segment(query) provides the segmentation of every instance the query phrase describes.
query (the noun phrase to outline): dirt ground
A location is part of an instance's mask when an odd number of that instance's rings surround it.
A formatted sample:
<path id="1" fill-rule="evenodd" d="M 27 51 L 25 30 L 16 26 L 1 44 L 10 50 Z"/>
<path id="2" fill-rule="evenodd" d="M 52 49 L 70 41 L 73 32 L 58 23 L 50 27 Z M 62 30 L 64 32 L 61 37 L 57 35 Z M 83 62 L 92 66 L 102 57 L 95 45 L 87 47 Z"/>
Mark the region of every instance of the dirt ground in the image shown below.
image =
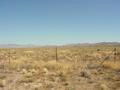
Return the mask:
<path id="1" fill-rule="evenodd" d="M 112 53 L 108 53 L 115 47 L 106 47 L 108 48 L 100 47 L 76 47 L 62 47 L 60 48 L 59 48 L 57 53 L 58 55 L 58 61 L 56 61 L 56 53 L 54 48 L 49 48 L 29 49 L 11 49 L 11 53 L 9 58 L 7 55 L 9 55 L 8 49 L 2 49 L 0 50 L 1 56 L 0 61 L 1 59 L 0 74 L 0 90 L 120 90 L 120 62 L 119 55 L 118 55 L 114 58 Z M 101 51 L 97 52 L 97 48 L 101 48 Z M 118 52 L 120 51 L 119 47 L 117 47 Z M 105 62 L 101 64 L 102 63 L 105 59 Z M 106 57 L 110 57 L 108 58 L 106 60 Z"/>

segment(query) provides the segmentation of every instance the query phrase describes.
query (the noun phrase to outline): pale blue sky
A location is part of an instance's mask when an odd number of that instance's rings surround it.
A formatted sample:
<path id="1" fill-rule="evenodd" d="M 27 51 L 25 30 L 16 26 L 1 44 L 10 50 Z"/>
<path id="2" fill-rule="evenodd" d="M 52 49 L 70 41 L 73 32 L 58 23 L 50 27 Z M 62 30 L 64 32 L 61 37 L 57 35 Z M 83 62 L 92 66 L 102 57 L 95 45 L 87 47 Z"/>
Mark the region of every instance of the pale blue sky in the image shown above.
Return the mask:
<path id="1" fill-rule="evenodd" d="M 101 42 L 105 41 L 107 42 L 112 41 L 114 42 L 119 41 L 120 43 L 120 0 L 0 0 L 0 44 L 16 43 L 17 44 L 37 44 L 41 45 L 60 44 L 78 43 L 91 42 Z"/>

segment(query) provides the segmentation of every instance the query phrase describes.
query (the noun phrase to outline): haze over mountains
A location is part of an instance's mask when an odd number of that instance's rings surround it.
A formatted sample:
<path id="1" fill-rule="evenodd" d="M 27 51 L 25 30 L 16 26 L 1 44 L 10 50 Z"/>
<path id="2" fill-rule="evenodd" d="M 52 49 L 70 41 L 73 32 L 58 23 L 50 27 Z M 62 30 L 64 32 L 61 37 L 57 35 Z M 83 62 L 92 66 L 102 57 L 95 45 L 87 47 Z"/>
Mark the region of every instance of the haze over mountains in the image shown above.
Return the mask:
<path id="1" fill-rule="evenodd" d="M 0 48 L 25 48 L 29 47 L 28 48 L 32 47 L 36 47 L 32 45 L 27 45 L 15 44 L 0 44 Z"/>
<path id="2" fill-rule="evenodd" d="M 68 46 L 66 45 L 71 46 L 85 46 L 98 45 L 120 45 L 120 42 L 102 42 L 98 43 L 80 43 L 72 44 L 60 45 L 61 46 Z M 0 48 L 28 48 L 37 47 L 41 47 L 41 45 L 35 45 L 29 44 L 29 45 L 15 44 L 0 44 Z M 55 45 L 44 45 L 47 46 L 57 46 Z M 43 45 L 42 44 L 42 46 L 43 46 Z"/>

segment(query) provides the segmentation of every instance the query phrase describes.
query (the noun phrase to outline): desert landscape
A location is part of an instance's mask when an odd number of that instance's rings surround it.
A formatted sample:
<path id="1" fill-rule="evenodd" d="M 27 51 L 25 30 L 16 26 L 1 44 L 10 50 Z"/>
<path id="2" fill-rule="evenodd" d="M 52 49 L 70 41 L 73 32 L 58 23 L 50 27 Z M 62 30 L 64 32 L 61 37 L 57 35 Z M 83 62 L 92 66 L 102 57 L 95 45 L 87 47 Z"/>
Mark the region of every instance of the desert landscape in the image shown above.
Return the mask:
<path id="1" fill-rule="evenodd" d="M 0 90 L 120 90 L 120 45 L 97 45 L 81 46 L 77 45 L 75 46 L 69 45 L 67 46 L 62 46 L 54 47 L 56 46 L 47 47 L 27 48 L 1 48 L 0 51 Z"/>
<path id="2" fill-rule="evenodd" d="M 120 90 L 120 0 L 0 0 L 0 90 Z"/>

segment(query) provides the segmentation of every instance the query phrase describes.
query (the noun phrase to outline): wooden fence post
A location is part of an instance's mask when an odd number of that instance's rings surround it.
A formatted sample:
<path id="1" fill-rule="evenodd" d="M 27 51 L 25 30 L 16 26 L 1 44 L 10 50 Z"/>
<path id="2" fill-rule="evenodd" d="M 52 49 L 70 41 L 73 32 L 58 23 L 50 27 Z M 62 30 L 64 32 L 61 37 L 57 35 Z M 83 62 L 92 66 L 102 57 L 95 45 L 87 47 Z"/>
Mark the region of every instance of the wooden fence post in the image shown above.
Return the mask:
<path id="1" fill-rule="evenodd" d="M 10 72 L 10 68 L 11 60 L 11 51 L 9 47 L 8 56 L 8 61 L 9 59 L 8 64 L 9 64 L 8 69 L 9 71 L 7 72 Z"/>
<path id="2" fill-rule="evenodd" d="M 11 54 L 10 50 L 9 48 L 9 56 L 8 54 L 9 60 L 9 66 L 11 62 L 10 59 L 11 59 L 10 56 L 11 58 L 10 52 Z"/>
<path id="3" fill-rule="evenodd" d="M 58 48 L 56 46 L 56 61 L 58 61 Z"/>
<path id="4" fill-rule="evenodd" d="M 117 49 L 115 47 L 113 51 L 114 57 L 113 55 L 114 61 L 115 62 L 117 58 Z"/>

